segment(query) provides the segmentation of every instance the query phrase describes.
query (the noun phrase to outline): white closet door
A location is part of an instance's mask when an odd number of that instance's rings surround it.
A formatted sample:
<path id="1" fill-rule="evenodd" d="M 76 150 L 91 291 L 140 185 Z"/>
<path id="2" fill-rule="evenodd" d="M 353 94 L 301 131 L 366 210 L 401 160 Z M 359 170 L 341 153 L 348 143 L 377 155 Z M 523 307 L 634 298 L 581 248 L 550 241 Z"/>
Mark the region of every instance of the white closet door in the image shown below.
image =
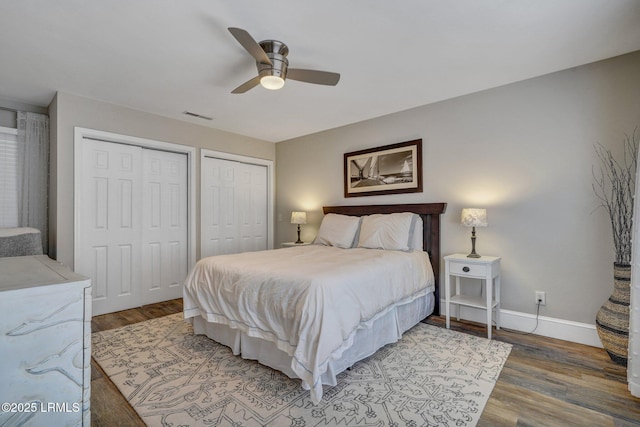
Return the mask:
<path id="1" fill-rule="evenodd" d="M 182 297 L 182 285 L 187 273 L 187 155 L 147 149 L 143 149 L 142 236 L 142 305 Z"/>
<path id="2" fill-rule="evenodd" d="M 182 296 L 182 284 L 188 270 L 187 177 L 187 155 L 143 148 L 138 146 L 84 139 L 82 149 L 77 210 L 76 226 L 77 240 L 75 271 L 92 279 L 93 315 L 118 311 Z"/>
<path id="3" fill-rule="evenodd" d="M 268 183 L 266 166 L 208 157 L 203 157 L 201 167 L 202 180 L 201 197 L 201 213 L 203 248 L 201 257 L 223 254 L 262 250 L 266 250 L 268 246 L 267 234 L 268 230 Z"/>
<path id="4" fill-rule="evenodd" d="M 121 144 L 85 139 L 82 154 L 81 176 L 78 206 L 80 207 L 76 221 L 79 243 L 75 271 L 91 278 L 94 315 L 117 311 L 133 307 L 140 300 L 141 264 L 141 205 L 138 201 L 141 193 L 142 164 L 141 160 L 142 148 Z"/>

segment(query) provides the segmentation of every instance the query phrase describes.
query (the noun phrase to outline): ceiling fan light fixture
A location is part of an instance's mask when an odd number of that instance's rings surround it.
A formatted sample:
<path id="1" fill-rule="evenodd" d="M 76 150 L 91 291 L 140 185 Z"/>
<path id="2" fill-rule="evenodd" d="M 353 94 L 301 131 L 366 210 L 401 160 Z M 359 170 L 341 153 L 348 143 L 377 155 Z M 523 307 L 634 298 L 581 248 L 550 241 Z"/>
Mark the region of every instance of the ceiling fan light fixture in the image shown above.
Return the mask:
<path id="1" fill-rule="evenodd" d="M 232 35 L 240 44 L 255 60 L 258 71 L 258 75 L 238 86 L 230 93 L 237 94 L 245 93 L 259 84 L 268 90 L 277 90 L 283 87 L 287 78 L 298 81 L 315 84 L 335 86 L 340 78 L 340 74 L 331 72 L 307 69 L 288 69 L 289 63 L 287 57 L 289 50 L 286 44 L 276 40 L 264 40 L 258 43 L 247 31 L 236 27 L 229 27 L 228 29 Z"/>
<path id="2" fill-rule="evenodd" d="M 271 90 L 276 90 L 280 89 L 284 86 L 285 82 L 283 78 L 273 75 L 267 75 L 260 78 L 260 84 L 265 88 Z"/>

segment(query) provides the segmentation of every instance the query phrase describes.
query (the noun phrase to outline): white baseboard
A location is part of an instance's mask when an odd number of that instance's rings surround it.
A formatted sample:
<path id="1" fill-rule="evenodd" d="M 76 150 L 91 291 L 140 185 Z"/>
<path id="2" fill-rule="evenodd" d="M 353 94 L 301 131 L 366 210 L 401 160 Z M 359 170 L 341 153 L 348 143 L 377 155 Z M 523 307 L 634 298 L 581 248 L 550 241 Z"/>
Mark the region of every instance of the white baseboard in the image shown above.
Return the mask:
<path id="1" fill-rule="evenodd" d="M 542 316 L 538 316 L 538 324 L 536 328 L 536 315 L 508 310 L 500 309 L 501 321 L 501 327 L 527 333 L 536 329 L 532 334 L 549 337 L 602 348 L 602 345 L 598 336 L 595 325 Z M 486 314 L 484 310 L 476 309 L 469 307 L 461 307 L 461 319 L 482 323 L 486 324 Z M 445 313 L 445 306 L 444 301 L 441 301 L 441 316 Z M 452 316 L 457 313 L 457 308 L 452 305 Z"/>

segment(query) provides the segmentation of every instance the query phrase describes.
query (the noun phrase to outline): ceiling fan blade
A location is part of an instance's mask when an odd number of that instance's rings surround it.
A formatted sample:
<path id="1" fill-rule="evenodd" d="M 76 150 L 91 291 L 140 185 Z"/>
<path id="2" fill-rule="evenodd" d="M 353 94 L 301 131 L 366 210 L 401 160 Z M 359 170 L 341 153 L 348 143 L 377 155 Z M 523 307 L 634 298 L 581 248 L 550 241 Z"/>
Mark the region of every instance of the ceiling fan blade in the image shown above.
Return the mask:
<path id="1" fill-rule="evenodd" d="M 244 93 L 256 86 L 260 83 L 260 76 L 257 76 L 253 78 L 242 84 L 236 88 L 230 93 L 234 94 L 239 94 Z"/>
<path id="2" fill-rule="evenodd" d="M 340 74 L 338 73 L 314 70 L 302 69 L 289 68 L 286 75 L 287 79 L 295 80 L 310 83 L 335 86 L 340 81 Z"/>
<path id="3" fill-rule="evenodd" d="M 237 41 L 243 46 L 245 50 L 249 52 L 255 59 L 258 63 L 272 64 L 271 60 L 260 46 L 247 31 L 240 28 L 232 27 L 227 28 Z"/>

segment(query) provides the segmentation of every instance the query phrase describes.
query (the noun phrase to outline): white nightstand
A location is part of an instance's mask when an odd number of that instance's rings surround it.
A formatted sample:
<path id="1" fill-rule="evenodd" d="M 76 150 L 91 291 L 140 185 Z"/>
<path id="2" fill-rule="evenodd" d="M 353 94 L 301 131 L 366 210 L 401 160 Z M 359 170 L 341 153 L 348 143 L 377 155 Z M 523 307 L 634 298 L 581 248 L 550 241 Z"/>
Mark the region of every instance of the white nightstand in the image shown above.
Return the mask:
<path id="1" fill-rule="evenodd" d="M 282 245 L 280 246 L 285 247 L 304 246 L 310 245 L 313 243 L 309 242 L 298 243 L 292 242 L 285 242 L 280 244 Z"/>
<path id="2" fill-rule="evenodd" d="M 458 304 L 458 321 L 460 314 L 460 306 L 468 306 L 486 310 L 487 322 L 487 335 L 491 340 L 492 328 L 492 313 L 495 308 L 495 317 L 496 329 L 500 330 L 500 257 L 484 256 L 477 258 L 470 258 L 463 254 L 452 254 L 444 257 L 445 263 L 445 304 L 446 328 L 450 328 L 450 304 Z M 460 294 L 460 278 L 481 279 L 484 286 L 484 296 L 476 297 Z M 455 276 L 455 295 L 451 296 L 451 276 Z"/>

